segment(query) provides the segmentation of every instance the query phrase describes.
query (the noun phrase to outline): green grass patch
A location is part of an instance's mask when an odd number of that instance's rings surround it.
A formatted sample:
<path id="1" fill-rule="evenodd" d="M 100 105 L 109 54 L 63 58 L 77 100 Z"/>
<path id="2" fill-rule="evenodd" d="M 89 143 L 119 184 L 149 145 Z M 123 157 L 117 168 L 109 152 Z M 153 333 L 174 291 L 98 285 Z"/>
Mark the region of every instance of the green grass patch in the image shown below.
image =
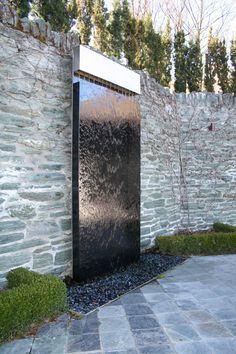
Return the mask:
<path id="1" fill-rule="evenodd" d="M 9 287 L 7 290 L 0 292 L 0 343 L 19 335 L 22 335 L 28 331 L 32 324 L 40 324 L 46 319 L 58 315 L 67 309 L 67 292 L 66 287 L 63 281 L 51 275 L 41 275 L 23 268 L 19 268 L 9 272 L 7 277 Z"/>
<path id="2" fill-rule="evenodd" d="M 189 256 L 194 255 L 210 255 L 227 254 L 231 254 L 236 253 L 236 228 L 230 229 L 231 225 L 216 223 L 213 229 L 216 231 L 209 232 L 205 232 L 171 236 L 158 236 L 156 239 L 156 246 L 160 252 L 164 254 L 177 255 Z M 225 226 L 224 233 L 220 230 Z"/>

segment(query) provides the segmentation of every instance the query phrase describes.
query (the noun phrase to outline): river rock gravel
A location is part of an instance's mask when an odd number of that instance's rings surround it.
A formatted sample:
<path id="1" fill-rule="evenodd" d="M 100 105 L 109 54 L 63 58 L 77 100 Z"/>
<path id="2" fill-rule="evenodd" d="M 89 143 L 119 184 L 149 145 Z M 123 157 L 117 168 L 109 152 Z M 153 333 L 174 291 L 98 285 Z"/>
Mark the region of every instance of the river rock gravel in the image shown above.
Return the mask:
<path id="1" fill-rule="evenodd" d="M 73 282 L 68 288 L 68 294 L 69 306 L 71 310 L 85 314 L 106 303 L 129 291 L 159 275 L 171 268 L 183 262 L 185 258 L 174 256 L 168 256 L 154 253 L 141 254 L 139 262 L 131 264 L 125 267 L 123 267 L 111 274 L 97 278 L 92 281 L 79 283 Z"/>

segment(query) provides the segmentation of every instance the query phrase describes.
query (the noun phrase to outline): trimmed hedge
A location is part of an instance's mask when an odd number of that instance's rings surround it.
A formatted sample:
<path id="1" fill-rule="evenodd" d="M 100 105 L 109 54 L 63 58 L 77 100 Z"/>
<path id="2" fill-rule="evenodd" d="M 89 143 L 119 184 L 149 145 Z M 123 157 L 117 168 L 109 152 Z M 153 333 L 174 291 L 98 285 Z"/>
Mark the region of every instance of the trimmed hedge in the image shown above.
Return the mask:
<path id="1" fill-rule="evenodd" d="M 231 254 L 236 253 L 236 232 L 227 233 L 217 232 L 211 232 L 207 233 L 197 233 L 189 235 L 163 236 L 158 236 L 156 239 L 156 245 L 160 252 L 165 254 L 191 256 L 192 255 L 208 255 L 227 254 Z"/>
<path id="2" fill-rule="evenodd" d="M 39 324 L 49 317 L 58 315 L 67 309 L 67 292 L 66 287 L 63 281 L 51 275 L 41 275 L 23 268 L 19 268 L 9 272 L 7 277 L 10 288 L 0 293 L 0 342 L 13 338 L 15 336 L 24 334 L 25 332 L 29 330 L 32 324 Z"/>
<path id="3" fill-rule="evenodd" d="M 219 222 L 215 222 L 213 225 L 213 230 L 216 232 L 220 232 L 229 233 L 236 232 L 236 227 L 228 224 L 224 224 Z"/>

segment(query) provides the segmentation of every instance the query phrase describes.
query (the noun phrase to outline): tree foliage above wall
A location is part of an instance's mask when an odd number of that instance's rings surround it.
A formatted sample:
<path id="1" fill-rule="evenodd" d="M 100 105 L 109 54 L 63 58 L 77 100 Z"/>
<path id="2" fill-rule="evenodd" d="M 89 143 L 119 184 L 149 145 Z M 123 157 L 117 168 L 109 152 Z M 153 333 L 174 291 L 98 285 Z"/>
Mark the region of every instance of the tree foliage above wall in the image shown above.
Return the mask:
<path id="1" fill-rule="evenodd" d="M 41 18 L 50 23 L 53 29 L 53 30 L 66 32 L 70 30 L 69 15 L 68 16 L 67 5 L 67 0 L 47 1 L 49 0 L 34 0 L 32 4 L 32 11 L 34 15 Z"/>
<path id="2" fill-rule="evenodd" d="M 33 16 L 42 18 L 50 23 L 53 30 L 66 32 L 70 30 L 78 33 L 82 44 L 91 45 L 110 56 L 120 59 L 125 57 L 131 68 L 145 70 L 160 83 L 164 86 L 173 86 L 176 92 L 197 91 L 206 90 L 212 92 L 217 88 L 222 92 L 230 92 L 236 95 L 236 39 L 231 40 L 230 53 L 227 53 L 227 46 L 225 40 L 218 35 L 215 35 L 211 27 L 209 32 L 207 45 L 203 52 L 200 39 L 201 31 L 194 34 L 186 30 L 182 18 L 171 27 L 169 20 L 157 30 L 153 20 L 153 13 L 147 10 L 143 13 L 135 13 L 132 3 L 127 0 L 115 0 L 109 13 L 104 0 L 21 0 L 9 0 L 10 5 L 20 17 L 27 17 L 29 13 Z"/>
<path id="3" fill-rule="evenodd" d="M 9 0 L 9 3 L 14 10 L 16 10 L 17 13 L 20 18 L 27 17 L 30 11 L 30 5 L 28 0 Z"/>

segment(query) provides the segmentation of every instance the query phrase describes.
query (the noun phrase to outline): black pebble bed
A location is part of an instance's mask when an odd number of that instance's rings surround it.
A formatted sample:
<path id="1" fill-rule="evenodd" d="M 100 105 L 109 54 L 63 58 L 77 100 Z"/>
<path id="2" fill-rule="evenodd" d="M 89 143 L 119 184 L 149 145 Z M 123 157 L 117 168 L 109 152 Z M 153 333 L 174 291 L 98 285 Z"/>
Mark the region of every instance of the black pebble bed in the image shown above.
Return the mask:
<path id="1" fill-rule="evenodd" d="M 85 314 L 129 291 L 139 286 L 175 266 L 183 262 L 185 258 L 174 256 L 161 255 L 157 253 L 152 254 L 148 253 L 146 254 L 142 254 L 139 262 L 128 265 L 111 274 L 94 279 L 92 282 L 74 283 L 68 288 L 68 292 L 69 306 L 71 310 Z"/>

